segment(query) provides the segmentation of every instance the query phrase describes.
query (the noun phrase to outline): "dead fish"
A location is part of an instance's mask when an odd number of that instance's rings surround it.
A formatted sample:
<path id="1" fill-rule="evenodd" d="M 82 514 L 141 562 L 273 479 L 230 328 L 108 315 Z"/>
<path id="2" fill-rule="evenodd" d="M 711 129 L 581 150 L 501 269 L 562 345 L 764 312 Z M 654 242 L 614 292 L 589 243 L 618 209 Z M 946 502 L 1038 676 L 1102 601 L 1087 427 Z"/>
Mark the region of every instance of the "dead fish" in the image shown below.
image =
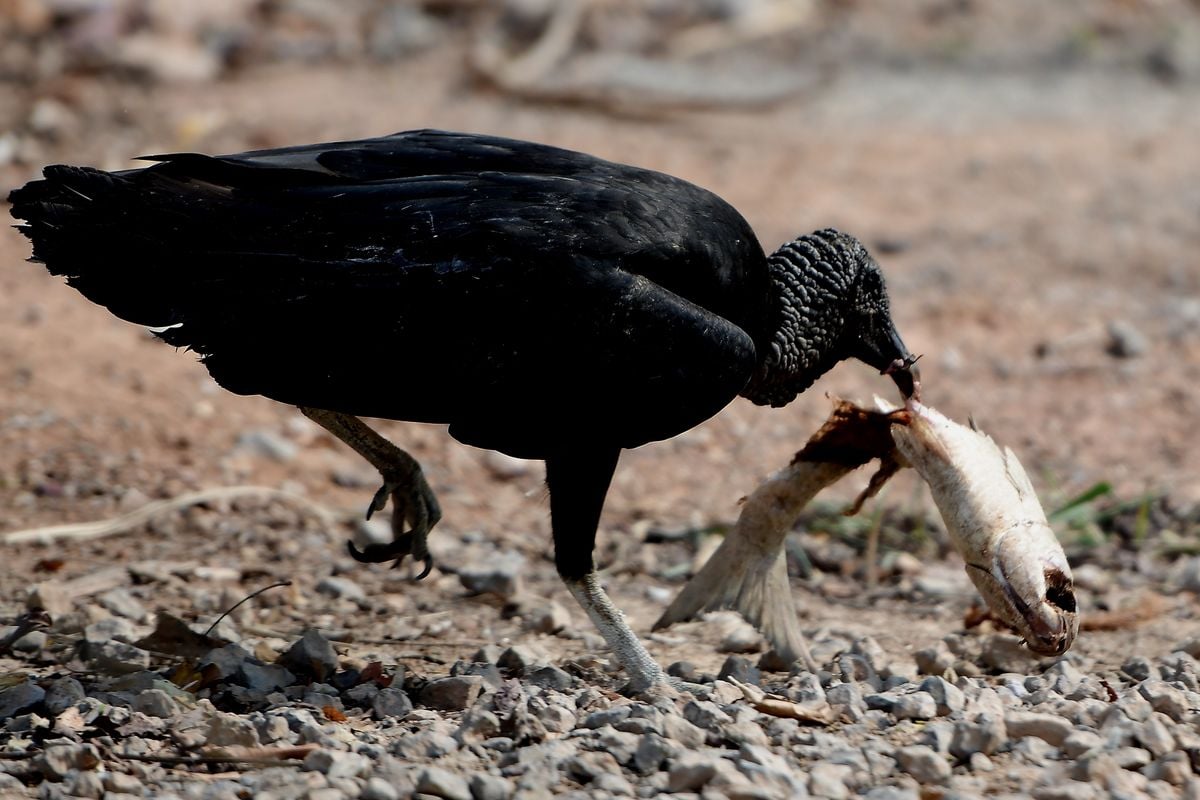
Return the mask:
<path id="1" fill-rule="evenodd" d="M 1033 652 L 1043 655 L 1061 655 L 1072 645 L 1079 625 L 1072 575 L 1061 546 L 1050 527 L 1029 478 L 1011 448 L 1002 449 L 980 430 L 953 422 L 935 410 L 912 399 L 904 406 L 911 416 L 908 425 L 894 425 L 892 432 L 900 456 L 925 479 L 953 542 L 966 563 L 968 573 L 994 615 L 1015 629 Z M 892 410 L 888 403 L 877 401 L 877 406 L 884 411 Z"/>
<path id="2" fill-rule="evenodd" d="M 654 625 L 655 630 L 695 617 L 706 610 L 735 609 L 764 635 L 781 658 L 788 662 L 800 661 L 813 673 L 819 668 L 809 652 L 798 623 L 787 572 L 784 542 L 804 507 L 821 490 L 863 464 L 879 457 L 884 463 L 877 486 L 898 468 L 892 457 L 895 448 L 890 431 L 893 423 L 905 421 L 908 412 L 877 413 L 841 400 L 823 426 L 786 467 L 769 477 L 744 501 L 737 523 L 699 572 L 688 583 Z"/>

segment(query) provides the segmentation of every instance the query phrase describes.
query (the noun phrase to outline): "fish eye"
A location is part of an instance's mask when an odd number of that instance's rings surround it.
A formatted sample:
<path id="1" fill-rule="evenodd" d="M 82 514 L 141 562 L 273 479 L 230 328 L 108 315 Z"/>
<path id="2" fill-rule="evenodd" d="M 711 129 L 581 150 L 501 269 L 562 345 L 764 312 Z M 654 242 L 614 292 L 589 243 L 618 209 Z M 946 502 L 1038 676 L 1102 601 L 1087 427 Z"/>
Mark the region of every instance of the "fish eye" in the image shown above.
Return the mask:
<path id="1" fill-rule="evenodd" d="M 1060 570 L 1056 568 L 1050 568 L 1045 571 L 1045 578 L 1047 587 L 1046 594 L 1046 599 L 1048 603 L 1068 613 L 1074 613 L 1076 609 L 1076 601 L 1071 580 Z"/>

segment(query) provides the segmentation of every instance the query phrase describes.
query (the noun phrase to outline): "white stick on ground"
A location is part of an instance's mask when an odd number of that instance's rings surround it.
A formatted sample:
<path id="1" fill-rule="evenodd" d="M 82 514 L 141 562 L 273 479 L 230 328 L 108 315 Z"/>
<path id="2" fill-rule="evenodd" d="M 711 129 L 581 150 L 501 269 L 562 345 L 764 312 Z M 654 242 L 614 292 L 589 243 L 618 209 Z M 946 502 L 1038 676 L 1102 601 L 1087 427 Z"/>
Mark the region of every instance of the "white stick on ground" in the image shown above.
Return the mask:
<path id="1" fill-rule="evenodd" d="M 206 489 L 163 500 L 150 502 L 131 512 L 111 519 L 81 523 L 74 523 L 19 530 L 4 534 L 0 540 L 7 544 L 34 542 L 48 543 L 65 539 L 88 540 L 128 533 L 161 514 L 177 511 L 195 505 L 222 500 L 255 499 L 266 501 L 278 500 L 301 508 L 311 513 L 324 523 L 332 525 L 336 516 L 328 510 L 297 494 L 262 486 L 232 486 Z"/>

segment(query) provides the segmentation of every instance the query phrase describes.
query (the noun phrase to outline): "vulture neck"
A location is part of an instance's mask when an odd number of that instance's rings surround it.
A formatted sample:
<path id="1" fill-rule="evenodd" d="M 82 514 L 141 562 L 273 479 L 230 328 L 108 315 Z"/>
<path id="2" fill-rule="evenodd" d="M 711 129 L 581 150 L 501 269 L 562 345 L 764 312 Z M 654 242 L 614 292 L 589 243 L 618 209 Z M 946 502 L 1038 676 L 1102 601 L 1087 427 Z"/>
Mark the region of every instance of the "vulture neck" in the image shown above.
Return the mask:
<path id="1" fill-rule="evenodd" d="M 760 355 L 758 369 L 742 394 L 757 404 L 779 407 L 787 404 L 846 356 L 838 346 L 846 324 L 846 311 L 851 308 L 862 246 L 852 237 L 830 229 L 797 238 L 782 246 L 766 259 L 772 286 L 770 336 L 765 352 Z"/>

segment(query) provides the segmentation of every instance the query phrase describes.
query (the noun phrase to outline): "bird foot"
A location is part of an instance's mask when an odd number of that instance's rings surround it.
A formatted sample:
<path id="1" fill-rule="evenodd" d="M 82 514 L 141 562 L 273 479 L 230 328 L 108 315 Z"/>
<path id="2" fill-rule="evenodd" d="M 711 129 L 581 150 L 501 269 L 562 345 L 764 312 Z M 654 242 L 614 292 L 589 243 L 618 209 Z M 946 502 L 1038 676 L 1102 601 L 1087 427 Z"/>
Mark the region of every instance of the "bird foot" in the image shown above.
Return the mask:
<path id="1" fill-rule="evenodd" d="M 372 544 L 361 550 L 348 541 L 348 551 L 355 560 L 365 563 L 379 563 L 394 559 L 393 569 L 398 567 L 409 554 L 416 560 L 423 562 L 424 567 L 414 580 L 421 580 L 431 572 L 433 561 L 427 546 L 428 534 L 441 518 L 441 509 L 436 497 L 426 481 L 419 467 L 414 471 L 402 473 L 383 473 L 384 482 L 371 501 L 365 516 L 369 520 L 373 514 L 384 509 L 390 497 L 392 504 L 392 520 L 393 542 L 386 544 Z"/>

